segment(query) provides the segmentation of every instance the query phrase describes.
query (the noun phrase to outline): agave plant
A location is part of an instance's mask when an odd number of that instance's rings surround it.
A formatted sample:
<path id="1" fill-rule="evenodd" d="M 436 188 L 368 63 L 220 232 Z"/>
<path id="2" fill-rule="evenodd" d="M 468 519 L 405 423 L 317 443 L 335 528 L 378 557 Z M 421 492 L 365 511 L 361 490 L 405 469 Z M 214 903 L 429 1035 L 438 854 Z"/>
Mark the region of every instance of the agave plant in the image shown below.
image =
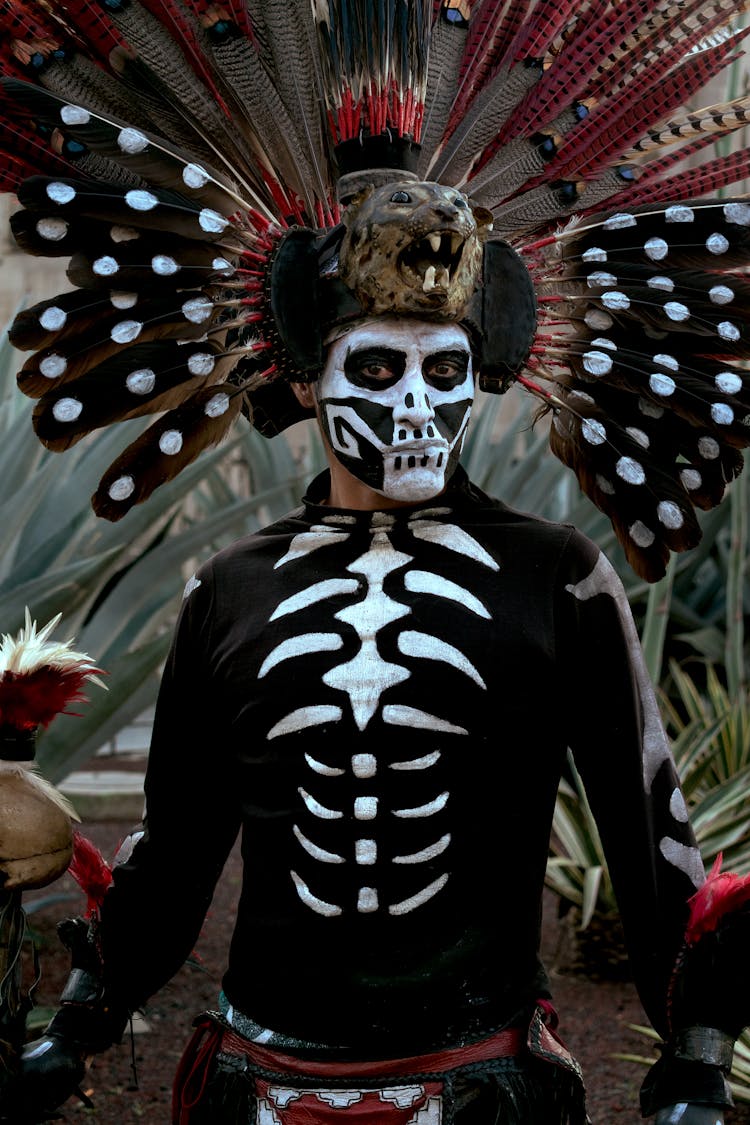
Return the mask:
<path id="1" fill-rule="evenodd" d="M 547 884 L 561 900 L 577 908 L 579 928 L 585 931 L 596 914 L 601 918 L 610 918 L 617 913 L 616 902 L 599 833 L 579 775 L 569 754 L 568 765 L 569 778 L 563 778 L 560 784 L 553 822 L 553 828 L 546 877 Z"/>
<path id="2" fill-rule="evenodd" d="M 47 777 L 55 783 L 88 760 L 104 744 L 155 700 L 158 670 L 166 653 L 186 569 L 232 538 L 258 528 L 297 504 L 302 480 L 321 453 L 313 445 L 307 463 L 301 463 L 285 441 L 268 442 L 248 427 L 227 447 L 208 453 L 157 492 L 147 506 L 132 511 L 122 523 L 110 524 L 93 516 L 88 497 L 118 449 L 139 432 L 143 422 L 130 422 L 82 442 L 61 457 L 42 448 L 30 428 L 27 402 L 17 392 L 12 374 L 16 359 L 5 335 L 0 342 L 0 525 L 3 529 L 3 550 L 0 556 L 0 629 L 14 633 L 23 623 L 25 606 L 36 620 L 45 621 L 61 612 L 60 635 L 71 636 L 107 671 L 109 692 L 97 694 L 81 718 L 62 718 L 39 739 L 37 761 Z"/>
<path id="3" fill-rule="evenodd" d="M 706 686 L 702 691 L 687 673 L 674 665 L 670 672 L 679 695 L 679 705 L 666 698 L 663 704 L 668 729 L 673 738 L 672 744 L 693 826 L 707 867 L 722 851 L 726 868 L 744 874 L 750 872 L 750 692 L 741 689 L 734 698 L 721 682 L 713 666 L 708 665 L 705 672 Z"/>
<path id="4" fill-rule="evenodd" d="M 736 1042 L 733 1064 L 730 1079 L 731 1086 L 734 1097 L 739 1101 L 750 1103 L 750 1032 L 745 1031 Z"/>

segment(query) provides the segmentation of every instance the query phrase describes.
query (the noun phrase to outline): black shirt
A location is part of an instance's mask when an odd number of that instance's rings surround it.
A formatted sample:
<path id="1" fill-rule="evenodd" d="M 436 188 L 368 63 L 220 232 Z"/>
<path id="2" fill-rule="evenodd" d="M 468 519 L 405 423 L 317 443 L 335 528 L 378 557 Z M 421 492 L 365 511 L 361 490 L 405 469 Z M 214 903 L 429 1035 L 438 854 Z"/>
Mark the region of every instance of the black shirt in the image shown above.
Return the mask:
<path id="1" fill-rule="evenodd" d="M 500 1028 L 549 987 L 538 956 L 541 898 L 555 797 L 568 746 L 574 753 L 601 835 L 626 930 L 636 983 L 651 1022 L 664 1033 L 666 987 L 684 928 L 687 899 L 702 880 L 702 870 L 622 586 L 599 550 L 575 530 L 517 513 L 478 491 L 459 469 L 446 493 L 429 503 L 383 512 L 341 511 L 317 503 L 328 492 L 325 478 L 314 482 L 302 509 L 214 556 L 190 583 L 160 692 L 146 782 L 147 832 L 130 861 L 119 869 L 102 911 L 102 943 L 109 991 L 133 1009 L 170 978 L 194 946 L 219 873 L 241 828 L 244 875 L 223 988 L 232 1004 L 263 1025 L 297 1037 L 343 1046 L 358 1057 L 415 1053 Z"/>

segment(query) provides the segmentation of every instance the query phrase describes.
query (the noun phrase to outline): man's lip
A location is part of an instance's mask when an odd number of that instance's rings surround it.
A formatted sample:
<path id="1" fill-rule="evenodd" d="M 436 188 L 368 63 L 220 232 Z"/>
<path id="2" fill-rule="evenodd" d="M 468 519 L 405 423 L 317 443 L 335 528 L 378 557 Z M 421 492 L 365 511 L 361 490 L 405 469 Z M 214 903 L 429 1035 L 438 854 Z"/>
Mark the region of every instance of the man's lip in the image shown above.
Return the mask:
<path id="1" fill-rule="evenodd" d="M 438 437 L 428 439 L 409 442 L 392 446 L 388 450 L 388 455 L 399 456 L 406 454 L 424 454 L 433 449 L 437 452 L 442 452 L 448 449 L 448 442 L 443 438 Z"/>

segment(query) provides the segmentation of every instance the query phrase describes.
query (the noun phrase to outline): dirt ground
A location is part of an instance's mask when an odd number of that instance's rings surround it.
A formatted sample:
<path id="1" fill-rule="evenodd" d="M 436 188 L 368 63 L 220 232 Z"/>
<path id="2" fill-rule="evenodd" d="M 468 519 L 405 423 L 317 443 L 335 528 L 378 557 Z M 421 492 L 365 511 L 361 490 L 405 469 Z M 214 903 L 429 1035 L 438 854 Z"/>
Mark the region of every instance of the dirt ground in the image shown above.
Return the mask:
<path id="1" fill-rule="evenodd" d="M 131 1040 L 137 1074 L 136 1084 L 131 1063 L 131 1044 L 129 1040 L 96 1058 L 84 1084 L 94 1104 L 93 1110 L 68 1102 L 64 1119 L 72 1125 L 128 1125 L 133 1122 L 149 1125 L 168 1125 L 172 1077 L 195 1015 L 203 1008 L 215 1006 L 239 888 L 240 860 L 237 848 L 226 866 L 196 951 L 202 960 L 199 968 L 188 964 L 147 1006 L 145 1027 Z M 638 1088 L 645 1072 L 643 1066 L 616 1058 L 618 1053 L 650 1054 L 648 1041 L 629 1026 L 647 1022 L 630 982 L 594 981 L 573 973 L 553 972 L 554 999 L 561 1016 L 561 1033 L 585 1071 L 589 1100 L 589 1111 L 593 1125 L 636 1125 L 641 1119 L 638 1110 Z M 56 939 L 55 924 L 60 918 L 83 911 L 86 903 L 67 874 L 51 890 L 72 893 L 72 899 L 34 912 L 29 919 L 41 945 L 43 976 L 36 998 L 39 1007 L 54 1006 L 68 971 L 67 955 Z M 83 825 L 83 830 L 109 858 L 132 825 L 115 822 Z M 554 899 L 550 898 L 545 909 L 544 954 L 548 966 L 554 959 L 560 936 Z M 727 1115 L 727 1125 L 750 1125 L 750 1106 L 741 1106 Z"/>

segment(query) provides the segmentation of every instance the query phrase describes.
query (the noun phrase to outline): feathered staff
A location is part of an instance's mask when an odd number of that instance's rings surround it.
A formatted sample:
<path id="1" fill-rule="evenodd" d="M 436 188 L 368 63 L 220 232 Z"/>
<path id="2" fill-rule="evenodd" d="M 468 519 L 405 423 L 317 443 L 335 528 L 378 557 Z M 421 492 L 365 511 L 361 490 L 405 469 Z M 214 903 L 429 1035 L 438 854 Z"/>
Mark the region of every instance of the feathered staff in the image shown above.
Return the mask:
<path id="1" fill-rule="evenodd" d="M 71 705 L 85 701 L 82 689 L 88 681 L 104 686 L 98 678 L 99 671 L 86 654 L 74 651 L 71 642 L 55 642 L 48 639 L 61 618 L 60 614 L 38 631 L 27 609 L 25 624 L 16 638 L 6 633 L 0 641 L 0 871 L 3 880 L 0 895 L 0 1103 L 16 1075 L 18 1054 L 24 1042 L 25 1018 L 31 1003 L 22 986 L 21 952 L 25 931 L 25 916 L 21 902 L 22 891 L 48 885 L 65 871 L 72 857 L 72 819 L 79 819 L 68 801 L 37 772 L 33 764 L 36 734 Z"/>

